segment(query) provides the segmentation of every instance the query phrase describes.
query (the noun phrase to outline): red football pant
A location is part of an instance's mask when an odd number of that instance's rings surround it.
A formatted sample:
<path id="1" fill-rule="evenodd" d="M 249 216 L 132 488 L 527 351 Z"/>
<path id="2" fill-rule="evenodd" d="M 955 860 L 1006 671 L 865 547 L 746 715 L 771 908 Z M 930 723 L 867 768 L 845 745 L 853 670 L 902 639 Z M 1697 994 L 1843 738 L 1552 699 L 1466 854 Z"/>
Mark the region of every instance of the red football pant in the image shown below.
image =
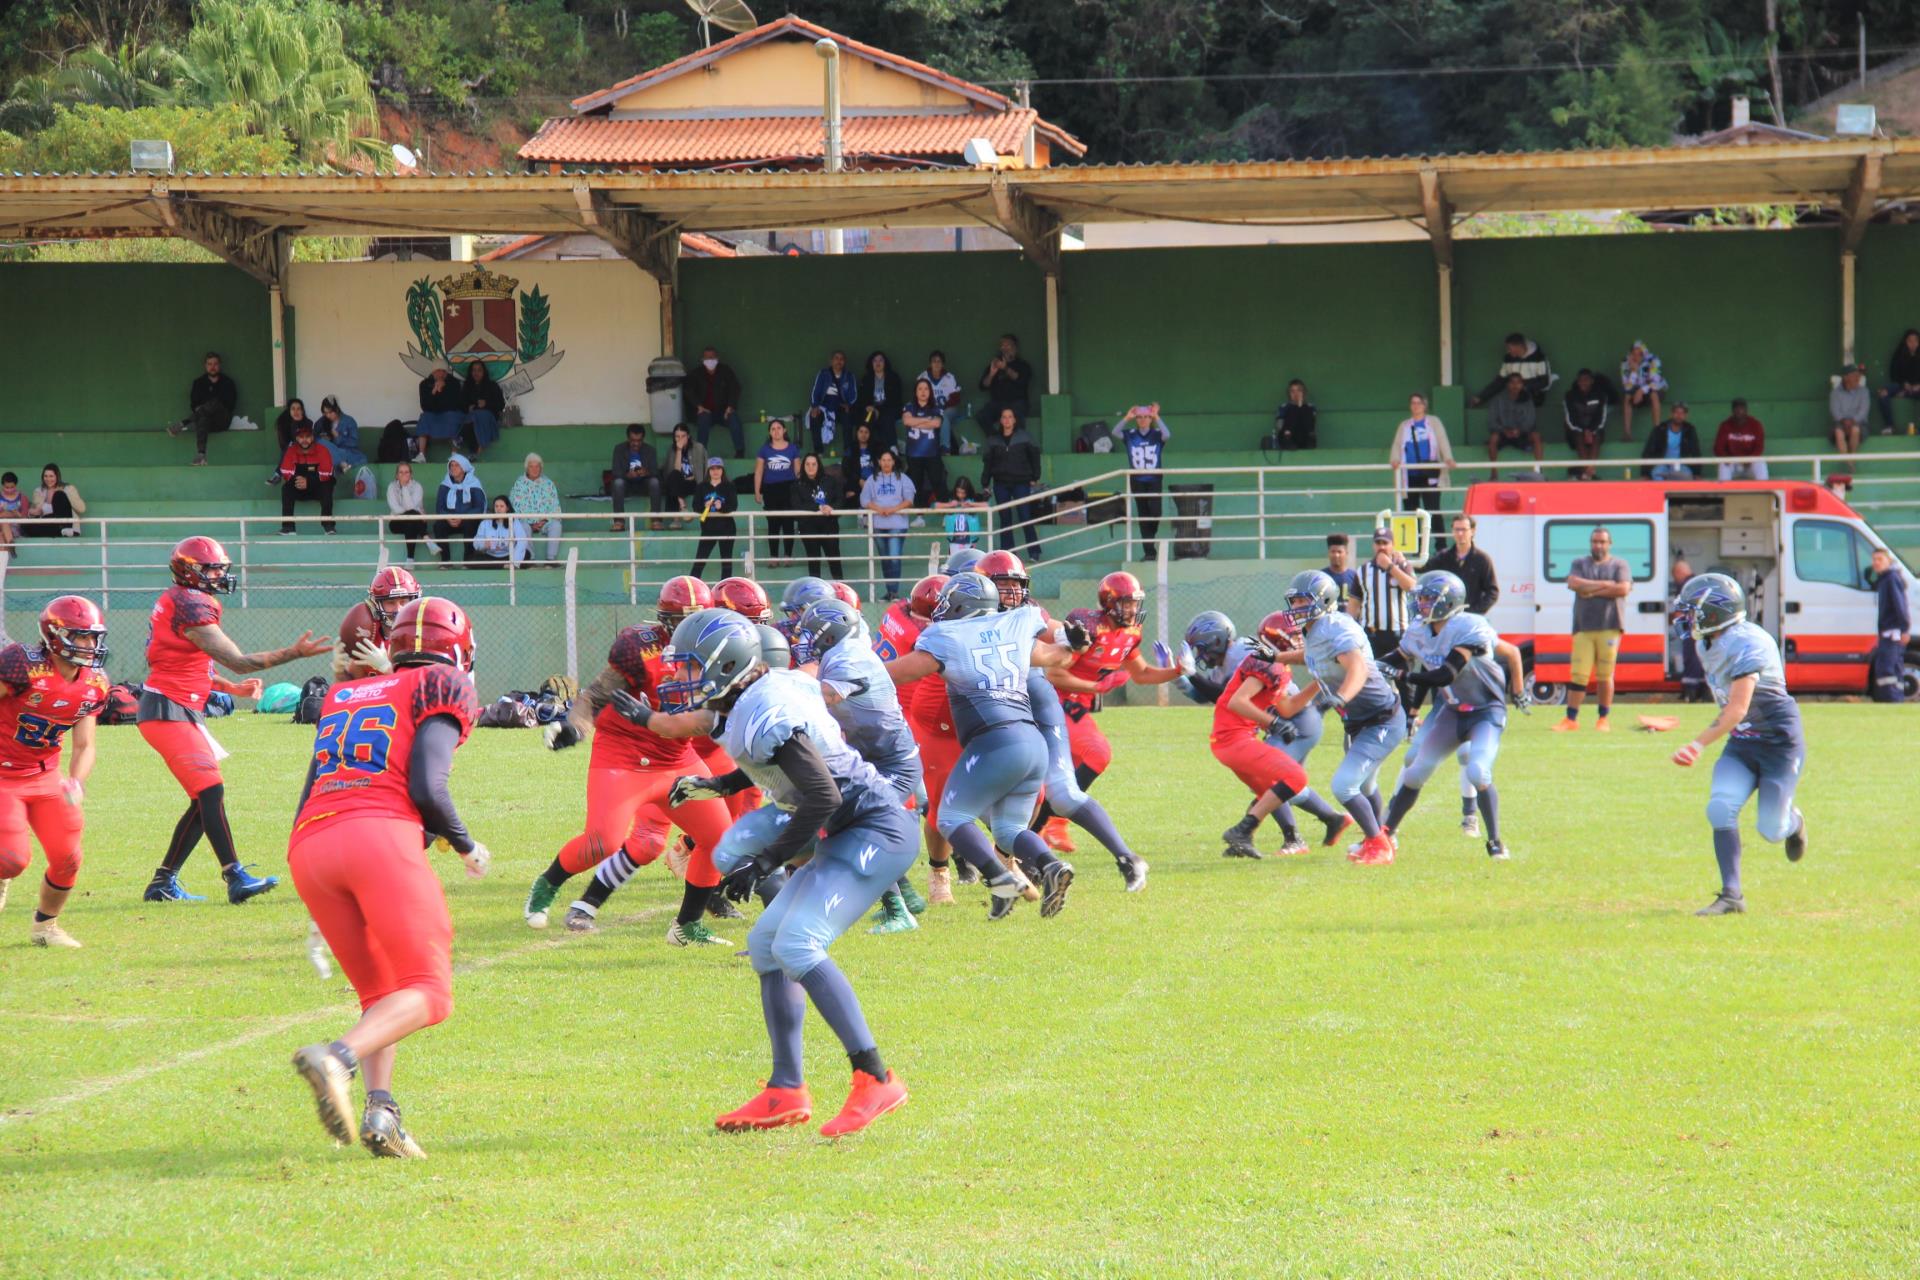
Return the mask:
<path id="1" fill-rule="evenodd" d="M 50 769 L 32 775 L 0 776 L 0 879 L 11 879 L 23 873 L 31 859 L 30 831 L 39 842 L 47 860 L 46 879 L 57 889 L 73 886 L 82 860 L 81 841 L 83 822 L 81 807 L 67 802 L 57 770 Z"/>
<path id="2" fill-rule="evenodd" d="M 640 824 L 642 847 L 628 849 L 637 864 L 651 862 L 663 850 L 667 825 L 677 825 L 693 839 L 694 847 L 687 866 L 687 883 L 705 889 L 719 884 L 721 878 L 713 862 L 713 850 L 732 822 L 726 806 L 719 798 L 701 799 L 669 810 L 666 798 L 680 770 L 588 769 L 586 832 L 571 839 L 558 854 L 562 867 L 572 875 L 587 871 L 619 849 Z"/>
<path id="3" fill-rule="evenodd" d="M 397 990 L 422 991 L 428 1002 L 430 1026 L 446 1019 L 452 1008 L 451 965 L 452 924 L 440 882 L 429 864 L 418 821 L 369 816 L 349 819 L 305 834 L 294 832 L 287 861 L 296 889 L 358 995 L 363 1011 Z"/>
<path id="4" fill-rule="evenodd" d="M 1283 752 L 1268 745 L 1255 735 L 1225 743 L 1213 743 L 1212 749 L 1214 756 L 1258 796 L 1278 784 L 1296 793 L 1306 788 L 1308 779 L 1301 765 Z"/>
<path id="5" fill-rule="evenodd" d="M 151 720 L 139 722 L 138 728 L 143 739 L 157 752 L 190 798 L 196 798 L 209 788 L 222 782 L 222 776 L 205 731 L 198 725 L 189 722 Z"/>
<path id="6" fill-rule="evenodd" d="M 1071 758 L 1074 765 L 1086 767 L 1096 774 L 1104 773 L 1111 764 L 1113 752 L 1109 741 L 1100 728 L 1094 715 L 1089 712 L 1076 718 L 1068 717 L 1068 730 Z"/>
<path id="7" fill-rule="evenodd" d="M 920 744 L 924 783 L 928 796 L 926 817 L 928 822 L 936 827 L 941 799 L 950 776 L 962 752 L 957 738 L 915 729 L 916 737 Z"/>

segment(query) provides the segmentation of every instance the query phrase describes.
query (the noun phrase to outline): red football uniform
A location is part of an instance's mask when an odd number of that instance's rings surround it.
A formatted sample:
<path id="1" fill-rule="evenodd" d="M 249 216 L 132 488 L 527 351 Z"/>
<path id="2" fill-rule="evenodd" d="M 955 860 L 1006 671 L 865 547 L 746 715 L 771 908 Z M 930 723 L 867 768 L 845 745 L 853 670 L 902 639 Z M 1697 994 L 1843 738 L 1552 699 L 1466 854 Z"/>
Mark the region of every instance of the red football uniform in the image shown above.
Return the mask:
<path id="1" fill-rule="evenodd" d="M 421 818 L 408 792 L 411 748 L 418 726 L 434 715 L 451 715 L 460 725 L 462 743 L 481 714 L 470 676 L 450 665 L 436 664 L 402 668 L 392 673 L 343 682 L 329 689 L 318 718 L 313 752 L 316 764 L 313 784 L 294 824 L 295 839 L 353 818 L 393 818 L 419 824 Z"/>
<path id="2" fill-rule="evenodd" d="M 1091 637 L 1091 645 L 1075 657 L 1068 669 L 1070 675 L 1096 683 L 1107 682 L 1120 672 L 1141 646 L 1142 632 L 1140 626 L 1120 626 L 1111 622 L 1101 610 L 1079 609 L 1069 613 L 1069 620 L 1083 623 Z M 1067 720 L 1072 760 L 1076 766 L 1086 766 L 1096 774 L 1103 773 L 1112 761 L 1112 746 L 1094 719 L 1096 693 L 1058 691 Z M 1124 682 L 1124 677 L 1110 682 L 1112 688 Z"/>
<path id="3" fill-rule="evenodd" d="M 633 770 L 671 768 L 690 773 L 697 753 L 690 740 L 665 739 L 623 718 L 608 704 L 597 713 L 590 768 Z M 629 692 L 658 708 L 660 704 L 659 689 L 665 674 L 664 652 L 671 637 L 671 629 L 653 622 L 623 628 L 616 636 L 606 662 L 625 679 Z"/>
<path id="4" fill-rule="evenodd" d="M 28 647 L 17 643 L 0 648 L 0 778 L 37 774 L 57 768 L 65 734 L 80 720 L 97 714 L 105 704 L 109 683 L 99 669 L 80 668 L 72 680 L 64 678 L 41 646 Z"/>
<path id="5" fill-rule="evenodd" d="M 214 672 L 213 662 L 186 634 L 188 629 L 220 623 L 223 609 L 216 596 L 176 584 L 165 589 L 151 611 L 147 653 L 148 673 L 145 686 L 196 712 L 204 711 Z"/>
<path id="6" fill-rule="evenodd" d="M 1255 707 L 1269 710 L 1276 699 L 1293 690 L 1290 668 L 1257 656 L 1248 656 L 1234 672 L 1215 704 L 1209 743 L 1214 755 L 1257 795 L 1271 788 L 1276 781 L 1284 781 L 1293 792 L 1306 788 L 1305 772 L 1296 760 L 1264 742 L 1260 725 L 1228 709 L 1233 697 L 1248 678 L 1258 679 L 1264 687 L 1253 697 Z"/>

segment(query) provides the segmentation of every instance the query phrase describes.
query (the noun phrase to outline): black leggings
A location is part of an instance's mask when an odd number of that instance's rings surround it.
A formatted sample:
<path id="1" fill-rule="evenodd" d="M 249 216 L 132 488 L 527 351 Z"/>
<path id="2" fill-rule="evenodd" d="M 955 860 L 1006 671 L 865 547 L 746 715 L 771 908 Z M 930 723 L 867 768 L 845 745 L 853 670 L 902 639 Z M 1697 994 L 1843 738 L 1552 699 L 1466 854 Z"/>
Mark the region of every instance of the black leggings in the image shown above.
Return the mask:
<path id="1" fill-rule="evenodd" d="M 28 518 L 19 522 L 19 531 L 26 536 L 43 537 L 57 537 L 72 524 L 74 515 L 70 501 L 64 490 L 55 490 L 51 502 L 53 517 Z"/>
<path id="2" fill-rule="evenodd" d="M 1141 482 L 1139 477 L 1130 477 L 1130 485 L 1142 550 L 1141 559 L 1152 560 L 1157 556 L 1156 545 L 1163 508 L 1162 491 L 1157 481 L 1150 486 Z"/>
<path id="3" fill-rule="evenodd" d="M 780 513 L 790 511 L 794 505 L 794 485 L 790 482 L 762 483 L 763 508 L 767 513 L 767 524 L 769 535 L 769 558 L 778 560 L 789 558 L 789 551 L 798 551 L 797 517 Z"/>
<path id="4" fill-rule="evenodd" d="M 392 531 L 405 539 L 406 559 L 411 560 L 415 558 L 417 541 L 428 537 L 428 523 L 423 519 L 413 519 L 395 518 L 389 522 Z M 411 509 L 405 514 L 418 517 L 423 514 L 417 510 Z"/>
<path id="5" fill-rule="evenodd" d="M 733 576 L 734 537 L 730 535 L 722 537 L 703 537 L 698 541 L 694 560 L 689 576 L 700 578 L 709 558 L 717 558 L 721 578 Z"/>
<path id="6" fill-rule="evenodd" d="M 926 507 L 946 499 L 945 467 L 941 456 L 906 459 L 906 471 L 915 491 L 914 506 Z"/>

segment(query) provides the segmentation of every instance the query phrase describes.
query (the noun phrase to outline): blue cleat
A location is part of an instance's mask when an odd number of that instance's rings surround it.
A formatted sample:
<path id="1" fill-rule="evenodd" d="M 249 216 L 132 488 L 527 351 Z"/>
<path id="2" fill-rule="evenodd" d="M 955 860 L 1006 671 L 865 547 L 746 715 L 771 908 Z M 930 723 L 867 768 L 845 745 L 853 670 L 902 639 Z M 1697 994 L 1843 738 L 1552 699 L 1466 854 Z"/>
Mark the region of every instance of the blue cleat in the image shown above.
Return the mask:
<path id="1" fill-rule="evenodd" d="M 223 869 L 222 873 L 227 885 L 227 894 L 229 902 L 236 905 L 267 892 L 276 887 L 279 882 L 277 876 L 257 877 L 250 874 L 244 864 L 236 863 Z"/>
<path id="2" fill-rule="evenodd" d="M 150 902 L 200 902 L 206 900 L 204 896 L 190 893 L 181 886 L 175 872 L 157 872 L 143 893 L 143 900 Z"/>

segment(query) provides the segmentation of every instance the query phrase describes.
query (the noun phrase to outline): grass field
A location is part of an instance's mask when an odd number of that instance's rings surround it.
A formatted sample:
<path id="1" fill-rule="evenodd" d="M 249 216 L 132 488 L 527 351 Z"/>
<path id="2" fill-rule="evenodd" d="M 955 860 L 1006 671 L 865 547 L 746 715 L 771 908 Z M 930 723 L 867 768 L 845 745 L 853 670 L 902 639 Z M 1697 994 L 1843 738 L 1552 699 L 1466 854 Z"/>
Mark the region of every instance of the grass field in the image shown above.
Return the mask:
<path id="1" fill-rule="evenodd" d="M 289 885 L 250 905 L 145 905 L 137 897 L 180 808 L 178 792 L 131 729 L 104 730 L 84 878 L 65 919 L 86 950 L 48 953 L 25 944 L 37 861 L 0 920 L 0 1276 L 1202 1275 L 1911 1276 L 1920 1271 L 1915 1152 L 1915 841 L 1908 820 L 1920 723 L 1909 710 L 1810 706 L 1811 761 L 1800 795 L 1815 841 L 1802 865 L 1749 838 L 1746 917 L 1694 920 L 1717 886 L 1703 815 L 1707 775 L 1667 764 L 1676 735 L 1550 735 L 1550 712 L 1516 721 L 1498 766 L 1513 862 L 1497 866 L 1459 835 L 1453 769 L 1437 775 L 1391 869 L 1359 870 L 1334 853 L 1254 864 L 1220 859 L 1217 834 L 1244 805 L 1245 794 L 1206 754 L 1201 710 L 1120 709 L 1104 717 L 1119 760 L 1097 791 L 1154 866 L 1146 893 L 1129 898 L 1102 854 L 1087 852 L 1066 914 L 989 926 L 973 890 L 905 937 L 848 936 L 836 950 L 913 1102 L 856 1139 L 829 1145 L 810 1129 L 720 1136 L 710 1119 L 749 1096 L 767 1070 L 755 982 L 732 950 L 689 954 L 662 942 L 678 892 L 655 867 L 612 901 L 597 936 L 529 933 L 518 912 L 528 882 L 581 819 L 586 752 L 549 756 L 532 733 L 479 732 L 462 754 L 454 785 L 472 828 L 496 851 L 494 876 L 474 885 L 443 860 L 457 927 L 455 1014 L 405 1046 L 395 1088 L 429 1161 L 378 1162 L 326 1142 L 287 1054 L 351 1020 L 351 992 L 306 966 L 303 912 Z M 281 874 L 308 731 L 245 717 L 218 723 L 242 854 Z M 847 1065 L 824 1025 L 809 1017 L 809 1074 L 822 1120 L 843 1098 Z M 219 883 L 204 848 L 183 879 L 205 893 Z M 1323 782 L 1336 757 L 1326 745 L 1311 763 Z"/>

